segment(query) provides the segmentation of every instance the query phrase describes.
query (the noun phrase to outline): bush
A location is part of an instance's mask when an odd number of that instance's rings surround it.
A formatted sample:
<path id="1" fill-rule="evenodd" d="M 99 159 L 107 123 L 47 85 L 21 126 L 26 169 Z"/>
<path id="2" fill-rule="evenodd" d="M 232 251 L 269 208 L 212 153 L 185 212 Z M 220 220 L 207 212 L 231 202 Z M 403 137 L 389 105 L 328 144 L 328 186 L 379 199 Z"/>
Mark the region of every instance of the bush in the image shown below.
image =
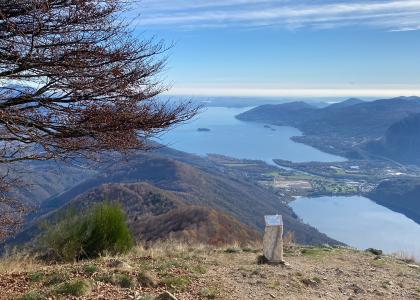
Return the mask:
<path id="1" fill-rule="evenodd" d="M 135 286 L 135 283 L 133 279 L 129 275 L 125 274 L 118 274 L 116 278 L 116 282 L 120 287 L 125 288 L 131 288 Z"/>
<path id="2" fill-rule="evenodd" d="M 217 289 L 213 288 L 204 288 L 200 291 L 200 295 L 204 298 L 209 299 L 216 299 L 218 294 L 218 293 Z"/>
<path id="3" fill-rule="evenodd" d="M 42 294 L 36 291 L 31 291 L 22 296 L 23 297 L 17 298 L 20 300 L 42 300 L 47 298 Z"/>
<path id="4" fill-rule="evenodd" d="M 162 283 L 168 287 L 169 287 L 175 290 L 181 291 L 185 291 L 190 283 L 190 281 L 188 277 L 180 275 L 167 275 L 162 279 Z"/>
<path id="5" fill-rule="evenodd" d="M 127 224 L 125 215 L 122 209 L 116 204 L 103 203 L 95 206 L 81 215 L 70 211 L 65 214 L 57 224 L 49 225 L 45 233 L 39 240 L 38 244 L 41 250 L 46 252 L 48 257 L 55 259 L 67 261 L 77 260 L 85 258 L 94 258 L 106 253 L 114 255 L 127 252 L 134 244 L 132 235 Z"/>
<path id="6" fill-rule="evenodd" d="M 69 279 L 69 275 L 65 273 L 61 272 L 55 272 L 47 276 L 47 278 L 44 284 L 47 286 L 54 285 L 64 282 Z"/>
<path id="7" fill-rule="evenodd" d="M 41 272 L 37 272 L 33 273 L 30 273 L 28 276 L 28 277 L 31 282 L 39 282 L 43 280 L 45 276 L 45 274 Z"/>
<path id="8" fill-rule="evenodd" d="M 89 276 L 91 276 L 100 270 L 99 269 L 96 265 L 92 265 L 90 264 L 88 265 L 83 266 L 83 273 Z"/>
<path id="9" fill-rule="evenodd" d="M 84 296 L 90 293 L 91 289 L 91 285 L 89 281 L 85 280 L 76 280 L 72 281 L 63 283 L 56 288 L 55 292 L 59 294 L 66 295 L 76 296 L 77 297 Z"/>

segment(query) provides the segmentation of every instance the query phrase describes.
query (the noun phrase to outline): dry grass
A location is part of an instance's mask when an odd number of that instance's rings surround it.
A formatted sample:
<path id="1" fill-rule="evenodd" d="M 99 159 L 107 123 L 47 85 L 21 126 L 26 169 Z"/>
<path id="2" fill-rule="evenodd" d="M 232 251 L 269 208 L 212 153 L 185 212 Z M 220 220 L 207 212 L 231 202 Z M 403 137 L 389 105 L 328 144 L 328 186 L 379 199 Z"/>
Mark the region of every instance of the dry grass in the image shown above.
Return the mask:
<path id="1" fill-rule="evenodd" d="M 147 257 L 154 260 L 177 258 L 190 259 L 198 256 L 203 257 L 211 256 L 212 253 L 219 252 L 223 252 L 227 249 L 237 249 L 241 252 L 251 252 L 248 250 L 261 249 L 261 245 L 251 245 L 248 247 L 241 247 L 239 242 L 234 242 L 230 244 L 220 247 L 197 243 L 193 244 L 188 244 L 173 240 L 167 240 L 165 241 L 159 241 L 152 244 L 139 244 L 127 253 L 118 255 L 104 254 L 96 260 L 99 262 L 108 262 L 115 259 L 128 262 L 140 257 Z M 24 251 L 13 250 L 15 251 L 9 251 L 0 256 L 0 274 L 15 273 L 24 271 L 27 272 L 37 271 L 47 267 L 51 267 L 51 263 L 37 259 L 36 254 Z M 88 263 L 82 268 L 92 267 L 89 260 L 79 262 L 82 264 Z M 56 263 L 57 267 L 69 265 L 69 263 Z"/>
<path id="2" fill-rule="evenodd" d="M 417 260 L 416 256 L 412 253 L 410 253 L 406 251 L 399 251 L 397 252 L 392 255 L 403 261 L 409 263 L 420 263 L 420 261 Z"/>
<path id="3" fill-rule="evenodd" d="M 291 268 L 257 264 L 256 258 L 262 251 L 254 252 L 255 248 L 241 248 L 235 243 L 218 248 L 201 244 L 190 245 L 173 241 L 159 242 L 152 245 L 139 245 L 127 254 L 117 256 L 105 255 L 97 259 L 64 264 L 49 265 L 38 262 L 28 255 L 16 253 L 0 260 L 0 288 L 5 290 L 4 295 L 0 295 L 0 299 L 12 299 L 29 293 L 28 297 L 35 293 L 54 298 L 58 295 L 79 294 L 79 286 L 84 287 L 80 282 L 89 282 L 91 289 L 82 299 L 97 299 L 101 295 L 107 299 L 123 300 L 137 295 L 139 299 L 152 299 L 166 290 L 176 295 L 178 299 L 186 300 L 225 299 L 270 299 L 274 297 L 285 299 L 348 299 L 351 294 L 359 293 L 365 299 L 379 299 L 377 293 L 381 294 L 382 299 L 420 299 L 420 290 L 417 290 L 419 270 L 393 257 L 385 256 L 379 261 L 375 256 L 365 252 L 346 248 L 320 247 L 311 247 L 294 244 L 293 237 L 285 233 L 286 244 L 293 247 L 286 259 Z M 51 282 L 56 273 L 67 275 L 61 280 Z M 406 261 L 412 257 L 400 252 L 400 258 Z M 239 252 L 230 252 L 226 249 L 239 249 Z"/>
<path id="4" fill-rule="evenodd" d="M 131 257 L 146 256 L 150 257 L 154 259 L 158 259 L 164 257 L 168 258 L 181 256 L 185 258 L 192 257 L 199 254 L 209 254 L 215 251 L 223 251 L 227 249 L 261 249 L 263 245 L 259 244 L 251 244 L 245 247 L 241 246 L 239 242 L 235 242 L 219 247 L 203 244 L 198 243 L 192 244 L 188 244 L 177 241 L 166 240 L 157 242 L 150 245 L 140 244 L 138 245 L 127 254 L 121 257 L 121 258 L 125 257 L 129 258 Z"/>
<path id="5" fill-rule="evenodd" d="M 287 231 L 283 238 L 283 244 L 285 249 L 290 248 L 294 248 L 292 247 L 296 244 L 296 240 L 293 232 L 289 231 Z"/>
<path id="6" fill-rule="evenodd" d="M 20 252 L 14 251 L 3 254 L 0 258 L 0 274 L 15 273 L 24 270 L 29 272 L 34 270 L 38 270 L 45 265 L 40 261 L 35 259 L 33 254 L 31 254 L 24 252 Z"/>
<path id="7" fill-rule="evenodd" d="M 193 256 L 196 254 L 210 253 L 218 249 L 210 245 L 198 244 L 190 245 L 176 241 L 161 241 L 151 245 L 139 244 L 126 254 L 118 255 L 114 255 L 106 254 L 100 257 L 98 261 L 107 261 L 111 259 L 120 259 L 124 261 L 128 261 L 136 257 L 149 257 L 153 259 L 167 258 L 183 256 Z M 30 272 L 48 266 L 48 263 L 36 259 L 35 254 L 22 251 L 12 250 L 14 251 L 9 251 L 0 256 L 0 274 L 14 273 L 23 271 Z M 220 248 L 236 247 L 237 243 Z"/>

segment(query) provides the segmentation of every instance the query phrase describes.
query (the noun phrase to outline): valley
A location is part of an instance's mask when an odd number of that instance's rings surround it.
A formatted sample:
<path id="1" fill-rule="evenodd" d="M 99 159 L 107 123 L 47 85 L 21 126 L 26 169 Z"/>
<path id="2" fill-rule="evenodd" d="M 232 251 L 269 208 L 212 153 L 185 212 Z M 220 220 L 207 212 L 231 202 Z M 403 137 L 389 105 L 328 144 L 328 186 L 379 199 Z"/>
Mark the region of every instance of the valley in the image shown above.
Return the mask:
<path id="1" fill-rule="evenodd" d="M 137 153 L 126 159 L 112 157 L 87 173 L 82 167 L 79 174 L 84 174 L 85 179 L 56 191 L 51 191 L 50 196 L 39 200 L 39 208 L 28 217 L 30 221 L 24 230 L 12 243 L 17 243 L 30 240 L 39 230 L 37 224 L 44 221 L 53 222 L 64 211 L 70 209 L 86 209 L 98 201 L 109 200 L 119 202 L 127 212 L 132 229 L 136 234 L 136 239 L 150 242 L 170 237 L 189 242 L 204 242 L 216 245 L 223 244 L 227 239 L 240 241 L 257 240 L 263 227 L 263 215 L 275 212 L 282 214 L 285 220 L 287 230 L 293 232 L 297 241 L 304 244 L 340 244 L 340 234 L 334 240 L 305 223 L 307 221 L 291 209 L 296 198 L 341 197 L 366 196 L 378 203 L 378 212 L 381 204 L 417 221 L 415 215 L 393 203 L 381 201 L 382 197 L 374 197 L 381 183 L 388 180 L 416 178 L 420 176 L 420 168 L 391 161 L 368 158 L 362 159 L 348 159 L 324 153 L 311 147 L 293 141 L 302 137 L 297 130 L 287 127 L 235 120 L 234 116 L 239 111 L 243 113 L 250 108 L 238 108 L 208 107 L 199 119 L 160 137 L 158 141 L 164 145 L 153 144 L 154 150 L 149 153 Z M 293 109 L 302 109 L 301 105 L 292 106 Z M 190 148 L 191 155 L 182 151 Z M 42 187 L 43 179 L 33 176 L 39 180 Z M 150 209 L 143 212 L 142 206 Z M 41 169 L 49 168 L 45 164 Z M 209 129 L 203 132 L 200 128 Z M 407 220 L 401 219 L 402 224 Z"/>
<path id="2" fill-rule="evenodd" d="M 15 244 L 31 241 L 42 229 L 39 225 L 46 222 L 54 224 L 65 211 L 74 209 L 82 211 L 101 201 L 115 201 L 121 204 L 128 216 L 131 227 L 138 241 L 150 241 L 177 237 L 179 239 L 190 242 L 205 242 L 217 245 L 228 239 L 239 242 L 253 240 L 259 240 L 261 231 L 264 227 L 263 216 L 274 211 L 282 214 L 288 231 L 292 231 L 297 241 L 304 244 L 314 244 L 325 243 L 338 245 L 342 243 L 329 238 L 312 227 L 301 222 L 287 204 L 293 198 L 288 194 L 276 193 L 256 181 L 260 170 L 240 171 L 233 167 L 227 167 L 217 161 L 189 154 L 160 146 L 150 153 L 138 153 L 124 160 L 116 158 L 106 164 L 94 175 L 71 188 L 42 201 L 38 209 L 28 216 L 28 222 L 23 231 L 9 242 Z M 260 169 L 275 170 L 276 167 L 260 162 Z M 250 173 L 257 177 L 251 178 Z"/>
<path id="3" fill-rule="evenodd" d="M 0 300 L 175 300 L 344 299 L 420 299 L 420 39 L 420 0 L 323 1 L 243 0 L 208 1 L 186 0 L 0 0 Z"/>
<path id="4" fill-rule="evenodd" d="M 283 139 L 280 148 L 276 148 L 271 159 L 256 160 L 252 158 L 262 155 L 257 151 L 251 155 L 241 149 L 246 148 L 248 142 L 234 144 L 233 147 L 240 148 L 242 157 L 248 157 L 248 159 L 232 158 L 229 151 L 219 151 L 225 155 L 207 154 L 207 158 L 221 167 L 226 172 L 232 176 L 243 176 L 276 194 L 283 203 L 291 204 L 298 197 L 331 197 L 331 199 L 338 197 L 345 197 L 349 199 L 354 196 L 365 196 L 377 203 L 372 202 L 369 207 L 380 212 L 384 206 L 396 212 L 405 214 L 400 220 L 400 226 L 396 224 L 395 239 L 399 238 L 398 230 L 407 230 L 402 227 L 407 222 L 417 221 L 413 214 L 402 209 L 402 205 L 379 200 L 372 196 L 377 193 L 382 182 L 397 180 L 409 180 L 420 176 L 419 168 L 415 165 L 405 164 L 373 154 L 363 156 L 357 154 L 358 160 L 349 156 L 347 160 L 332 156 L 330 161 L 318 161 L 317 156 L 308 151 L 306 156 L 301 154 L 299 160 L 293 160 L 279 159 L 274 156 L 276 151 L 280 157 L 289 150 L 295 151 L 295 140 L 307 137 L 298 135 Z M 284 127 L 278 127 L 279 122 L 267 122 L 267 117 L 275 118 L 277 115 L 270 105 L 270 110 L 264 111 L 265 120 L 252 119 L 252 122 L 246 121 L 246 125 L 260 128 L 270 135 L 265 137 L 275 148 L 277 143 L 275 132 Z M 317 111 L 318 109 L 306 104 L 293 103 L 276 105 L 281 110 L 285 109 L 286 113 L 283 117 L 292 122 L 290 112 L 285 107 L 299 112 L 303 110 Z M 329 111 L 366 103 L 357 99 L 351 99 L 338 104 L 333 104 Z M 361 150 L 356 151 L 351 147 L 347 147 L 346 143 L 353 139 L 340 137 L 344 142 L 340 144 L 345 150 L 361 154 Z M 210 152 L 206 152 L 206 147 L 200 143 L 196 145 L 199 154 L 203 155 Z M 380 228 L 388 225 L 386 219 L 380 219 L 375 221 Z M 392 99 L 388 101 L 402 102 L 405 108 L 406 101 L 411 101 L 417 99 Z M 318 139 L 323 141 L 323 146 L 328 148 L 328 139 L 320 135 Z M 213 136 L 211 141 L 216 144 L 220 143 L 218 136 Z M 353 229 L 352 234 L 355 237 L 362 232 Z M 384 101 L 379 101 L 381 106 L 388 106 Z M 242 123 L 230 122 L 236 126 L 242 126 Z M 412 224 L 413 230 L 417 230 L 418 225 Z M 248 130 L 248 137 L 253 138 L 252 133 Z M 253 148 L 258 149 L 259 140 Z M 206 126 L 213 127 L 207 120 Z M 248 111 L 258 111 L 259 107 Z M 309 118 L 308 114 L 303 113 L 305 118 Z M 313 226 L 317 227 L 317 224 L 309 222 Z M 385 241 L 380 241 L 378 247 L 380 246 Z M 396 247 L 393 252 L 400 250 Z M 416 203 L 415 199 L 409 201 Z M 340 235 L 335 235 L 338 240 Z M 362 244 L 357 242 L 352 245 Z M 241 114 L 247 115 L 247 111 Z M 234 157 L 240 157 L 237 153 Z M 417 204 L 411 204 L 414 208 Z M 263 131 L 260 135 L 264 135 Z"/>

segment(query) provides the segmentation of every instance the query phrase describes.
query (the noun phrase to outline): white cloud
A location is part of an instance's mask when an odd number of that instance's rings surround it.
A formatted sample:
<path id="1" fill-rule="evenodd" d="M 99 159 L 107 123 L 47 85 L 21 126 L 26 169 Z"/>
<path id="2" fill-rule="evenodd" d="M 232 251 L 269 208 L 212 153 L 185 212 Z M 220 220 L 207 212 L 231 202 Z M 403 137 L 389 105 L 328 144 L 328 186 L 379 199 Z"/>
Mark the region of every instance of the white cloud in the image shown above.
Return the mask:
<path id="1" fill-rule="evenodd" d="M 273 26 L 289 28 L 302 27 L 329 28 L 339 26 L 362 25 L 381 28 L 394 31 L 417 30 L 420 26 L 420 0 L 378 1 L 373 0 L 354 2 L 331 2 L 314 0 L 309 1 L 268 0 L 264 1 L 250 0 L 202 1 L 184 0 L 143 0 L 138 10 L 142 12 L 139 25 L 166 27 L 193 28 L 197 26 L 201 27 L 219 27 L 236 26 L 240 27 L 255 26 Z"/>

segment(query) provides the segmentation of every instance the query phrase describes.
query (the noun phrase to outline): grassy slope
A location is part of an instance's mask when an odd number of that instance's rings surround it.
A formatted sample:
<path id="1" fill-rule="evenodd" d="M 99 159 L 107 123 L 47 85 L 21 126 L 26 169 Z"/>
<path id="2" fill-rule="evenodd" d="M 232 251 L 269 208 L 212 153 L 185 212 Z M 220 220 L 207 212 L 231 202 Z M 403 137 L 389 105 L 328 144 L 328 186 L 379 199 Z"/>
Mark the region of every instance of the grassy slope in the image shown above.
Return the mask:
<path id="1" fill-rule="evenodd" d="M 393 257 L 385 256 L 379 258 L 370 253 L 344 248 L 324 248 L 293 246 L 287 249 L 286 256 L 289 267 L 258 265 L 255 260 L 259 252 L 237 252 L 203 246 L 194 247 L 169 243 L 159 244 L 146 250 L 140 246 L 127 255 L 116 258 L 106 257 L 91 261 L 84 261 L 73 264 L 46 265 L 29 258 L 13 257 L 0 261 L 0 287 L 2 291 L 0 299 L 18 299 L 22 295 L 28 294 L 69 299 L 151 299 L 165 290 L 169 290 L 180 299 L 337 299 L 420 299 L 420 288 L 418 284 L 420 277 L 420 268 L 415 265 Z M 78 292 L 85 296 L 73 297 L 68 294 Z"/>

